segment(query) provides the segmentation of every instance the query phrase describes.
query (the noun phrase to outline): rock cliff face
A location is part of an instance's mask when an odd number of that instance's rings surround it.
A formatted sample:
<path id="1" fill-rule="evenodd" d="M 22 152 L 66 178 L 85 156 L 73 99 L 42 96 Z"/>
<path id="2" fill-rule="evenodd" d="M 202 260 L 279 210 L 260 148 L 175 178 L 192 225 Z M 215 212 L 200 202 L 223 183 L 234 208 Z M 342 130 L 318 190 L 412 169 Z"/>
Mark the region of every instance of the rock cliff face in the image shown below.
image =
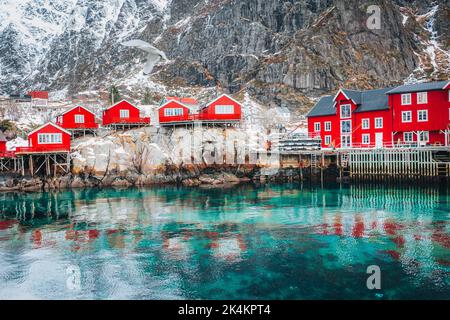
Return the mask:
<path id="1" fill-rule="evenodd" d="M 171 93 L 184 86 L 199 91 L 207 87 L 215 87 L 219 90 L 233 93 L 248 92 L 252 97 L 269 106 L 284 106 L 305 111 L 312 104 L 309 99 L 344 85 L 350 88 L 367 88 L 397 84 L 405 81 L 450 78 L 449 58 L 449 1 L 369 0 L 171 0 L 127 0 L 109 1 L 63 0 L 21 1 L 3 0 L 7 9 L 1 14 L 0 33 L 0 91 L 9 92 L 27 88 L 65 90 L 69 93 L 95 89 L 102 90 L 114 83 L 140 98 L 144 90 L 157 91 L 162 87 L 154 87 L 155 81 Z M 150 42 L 167 53 L 171 62 L 156 68 L 156 73 L 149 78 L 141 75 L 146 53 L 121 46 L 122 41 L 137 38 Z M 380 9 L 381 27 L 378 31 L 367 28 L 368 5 L 377 5 Z"/>

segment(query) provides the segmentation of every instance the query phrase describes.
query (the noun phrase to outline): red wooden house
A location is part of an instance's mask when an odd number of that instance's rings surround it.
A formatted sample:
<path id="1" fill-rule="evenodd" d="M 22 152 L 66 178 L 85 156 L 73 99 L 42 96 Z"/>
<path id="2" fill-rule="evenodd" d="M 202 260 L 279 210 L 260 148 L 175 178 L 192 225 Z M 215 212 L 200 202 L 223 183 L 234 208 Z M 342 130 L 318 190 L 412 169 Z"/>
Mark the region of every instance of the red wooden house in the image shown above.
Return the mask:
<path id="1" fill-rule="evenodd" d="M 328 96 L 321 98 L 315 106 L 308 114 L 308 131 L 310 136 L 315 137 L 320 136 L 323 148 L 348 148 L 355 147 L 368 148 L 388 146 L 392 144 L 392 132 L 391 128 L 392 120 L 392 115 L 388 103 L 388 98 L 386 92 L 391 89 L 384 89 L 364 91 L 347 90 L 342 89 L 334 96 Z"/>
<path id="2" fill-rule="evenodd" d="M 56 119 L 56 124 L 65 129 L 74 133 L 79 132 L 93 131 L 98 129 L 98 124 L 94 113 L 85 108 L 80 106 L 77 106 L 70 109 L 59 115 Z"/>
<path id="3" fill-rule="evenodd" d="M 66 153 L 70 152 L 71 137 L 71 133 L 57 125 L 49 122 L 34 130 L 28 134 L 28 147 L 16 147 L 16 155 L 25 154 L 55 153 Z"/>
<path id="4" fill-rule="evenodd" d="M 143 126 L 150 124 L 150 117 L 141 117 L 140 110 L 135 106 L 125 100 L 123 100 L 103 111 L 102 125 L 106 127 L 118 127 L 129 128 Z"/>
<path id="5" fill-rule="evenodd" d="M 224 94 L 204 106 L 200 110 L 199 115 L 199 119 L 204 122 L 221 123 L 240 122 L 241 118 L 242 107 L 241 104 L 232 98 L 225 94 Z"/>
<path id="6" fill-rule="evenodd" d="M 180 102 L 176 100 L 168 100 L 158 108 L 158 112 L 159 124 L 163 126 L 166 125 L 171 125 L 184 124 L 192 122 L 196 117 L 195 113 L 195 109 L 190 105 L 185 104 Z"/>
<path id="7" fill-rule="evenodd" d="M 387 92 L 389 99 L 389 103 L 393 110 L 393 128 L 394 142 L 402 144 L 437 145 L 450 145 L 450 81 L 440 81 L 400 86 Z"/>
<path id="8" fill-rule="evenodd" d="M 335 97 L 329 96 L 323 97 L 308 114 L 308 131 L 310 136 L 320 136 L 322 140 L 322 147 L 350 148 L 355 147 L 386 147 L 400 145 L 450 145 L 450 81 L 440 81 L 400 86 L 395 88 L 364 91 L 340 90 Z"/>

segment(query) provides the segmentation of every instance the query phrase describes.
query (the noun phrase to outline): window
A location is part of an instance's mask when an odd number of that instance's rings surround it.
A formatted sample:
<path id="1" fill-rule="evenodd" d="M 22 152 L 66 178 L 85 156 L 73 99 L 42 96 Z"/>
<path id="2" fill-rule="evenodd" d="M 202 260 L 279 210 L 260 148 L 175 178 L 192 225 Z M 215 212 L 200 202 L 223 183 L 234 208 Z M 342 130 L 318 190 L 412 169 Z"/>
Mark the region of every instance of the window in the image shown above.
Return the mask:
<path id="1" fill-rule="evenodd" d="M 429 132 L 427 131 L 420 131 L 422 132 L 418 132 L 418 141 L 421 142 L 429 142 Z"/>
<path id="2" fill-rule="evenodd" d="M 379 117 L 381 118 L 375 118 L 375 128 L 378 129 L 383 128 L 383 118 Z"/>
<path id="3" fill-rule="evenodd" d="M 368 119 L 362 119 L 362 129 L 370 129 L 370 120 Z"/>
<path id="4" fill-rule="evenodd" d="M 410 111 L 402 111 L 402 121 L 403 123 L 412 122 L 412 112 Z"/>
<path id="5" fill-rule="evenodd" d="M 331 144 L 331 137 L 330 135 L 326 135 L 325 138 L 325 145 L 327 146 Z"/>
<path id="6" fill-rule="evenodd" d="M 129 118 L 129 110 L 127 109 L 124 109 L 120 110 L 120 118 Z"/>
<path id="7" fill-rule="evenodd" d="M 428 121 L 428 110 L 418 110 L 417 113 L 418 120 L 416 121 L 420 122 L 424 122 Z"/>
<path id="8" fill-rule="evenodd" d="M 341 133 L 351 133 L 351 120 L 342 120 L 341 123 Z"/>
<path id="9" fill-rule="evenodd" d="M 426 104 L 428 102 L 427 97 L 427 92 L 418 92 L 417 95 L 417 104 Z"/>
<path id="10" fill-rule="evenodd" d="M 414 141 L 413 136 L 413 132 L 404 132 L 403 134 L 403 138 L 404 142 L 412 142 Z"/>
<path id="11" fill-rule="evenodd" d="M 181 108 L 167 108 L 165 109 L 164 110 L 164 116 L 178 116 L 183 115 L 183 109 Z"/>
<path id="12" fill-rule="evenodd" d="M 57 144 L 62 143 L 62 134 L 60 133 L 48 133 L 50 134 L 43 133 L 39 133 L 38 136 L 38 144 Z"/>
<path id="13" fill-rule="evenodd" d="M 401 97 L 401 104 L 404 105 L 411 105 L 411 94 L 409 93 L 407 94 L 402 94 Z"/>
<path id="14" fill-rule="evenodd" d="M 321 128 L 321 126 L 320 122 L 315 122 L 314 125 L 314 131 L 316 132 L 320 132 Z"/>
<path id="15" fill-rule="evenodd" d="M 370 144 L 370 134 L 363 134 L 362 137 L 362 144 Z"/>
<path id="16" fill-rule="evenodd" d="M 234 106 L 232 105 L 216 105 L 215 108 L 215 113 L 218 114 L 234 114 Z"/>
<path id="17" fill-rule="evenodd" d="M 345 105 L 341 105 L 340 110 L 341 119 L 342 118 L 350 118 L 351 116 L 351 105 L 347 104 Z"/>
<path id="18" fill-rule="evenodd" d="M 327 132 L 331 131 L 331 121 L 327 121 L 323 124 L 325 124 L 325 131 L 329 131 Z"/>
<path id="19" fill-rule="evenodd" d="M 64 117 L 60 116 L 59 115 L 57 123 L 58 121 L 61 125 L 63 122 L 63 118 Z"/>
<path id="20" fill-rule="evenodd" d="M 75 117 L 75 123 L 84 123 L 84 115 L 78 114 L 76 114 Z"/>
<path id="21" fill-rule="evenodd" d="M 350 147 L 351 147 L 351 136 L 349 135 L 342 135 L 341 138 L 341 145 L 343 148 Z"/>

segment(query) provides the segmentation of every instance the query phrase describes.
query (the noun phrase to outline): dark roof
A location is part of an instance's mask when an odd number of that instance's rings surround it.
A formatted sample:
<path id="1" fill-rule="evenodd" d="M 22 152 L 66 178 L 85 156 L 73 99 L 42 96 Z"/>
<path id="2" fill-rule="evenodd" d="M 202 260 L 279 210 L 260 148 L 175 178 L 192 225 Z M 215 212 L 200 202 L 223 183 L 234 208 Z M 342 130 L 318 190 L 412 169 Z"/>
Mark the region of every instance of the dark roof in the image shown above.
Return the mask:
<path id="1" fill-rule="evenodd" d="M 354 104 L 358 104 L 357 105 L 361 103 L 361 91 L 351 90 L 345 89 L 340 90 L 350 99 L 356 103 Z"/>
<path id="2" fill-rule="evenodd" d="M 435 90 L 442 90 L 450 81 L 446 79 L 446 81 L 429 82 L 423 83 L 409 84 L 400 86 L 393 89 L 387 92 L 387 94 L 409 93 L 410 92 L 430 91 Z"/>
<path id="3" fill-rule="evenodd" d="M 310 111 L 307 115 L 309 117 L 316 116 L 335 115 L 336 111 L 334 107 L 334 97 L 332 96 L 323 96 L 317 103 Z"/>
<path id="4" fill-rule="evenodd" d="M 357 108 L 354 112 L 364 112 L 369 111 L 384 110 L 389 109 L 388 100 L 388 95 L 385 93 L 393 88 L 384 88 L 380 89 L 365 91 L 361 92 L 361 101 Z"/>
<path id="5" fill-rule="evenodd" d="M 342 91 L 349 99 L 353 100 L 358 107 L 354 112 L 361 112 L 381 110 L 385 110 L 389 108 L 388 103 L 388 97 L 385 93 L 393 88 L 383 88 L 385 89 L 380 89 L 364 91 L 349 90 L 343 89 Z M 319 101 L 308 114 L 307 116 L 316 116 L 335 115 L 336 113 L 334 106 L 334 96 L 324 96 Z"/>
<path id="6" fill-rule="evenodd" d="M 6 142 L 6 140 L 7 142 L 6 137 L 2 131 L 0 131 L 0 142 Z"/>

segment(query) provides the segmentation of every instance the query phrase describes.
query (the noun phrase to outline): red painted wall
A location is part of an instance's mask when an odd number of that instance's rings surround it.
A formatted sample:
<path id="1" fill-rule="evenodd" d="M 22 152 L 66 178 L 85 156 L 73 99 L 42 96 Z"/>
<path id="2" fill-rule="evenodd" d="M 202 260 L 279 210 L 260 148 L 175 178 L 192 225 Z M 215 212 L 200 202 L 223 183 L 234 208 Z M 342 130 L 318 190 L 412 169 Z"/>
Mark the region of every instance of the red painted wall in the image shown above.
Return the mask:
<path id="1" fill-rule="evenodd" d="M 103 115 L 102 121 L 103 125 L 106 125 L 116 123 L 141 123 L 150 124 L 150 117 L 140 117 L 140 111 L 138 108 L 126 101 L 122 101 L 108 109 L 104 110 Z M 129 110 L 129 118 L 120 118 L 120 110 L 127 109 Z"/>
<path id="2" fill-rule="evenodd" d="M 159 120 L 160 123 L 181 122 L 188 121 L 192 118 L 190 115 L 190 109 L 175 101 L 170 101 L 162 107 L 160 108 L 158 112 Z M 170 108 L 182 108 L 183 110 L 183 115 L 175 116 L 165 116 L 164 114 L 165 110 Z"/>
<path id="3" fill-rule="evenodd" d="M 28 136 L 28 141 L 29 145 L 32 149 L 32 151 L 70 151 L 71 138 L 70 134 L 65 133 L 58 128 L 48 123 L 46 126 Z M 38 144 L 38 133 L 62 133 L 62 143 L 56 144 Z"/>
<path id="4" fill-rule="evenodd" d="M 329 116 L 308 117 L 308 132 L 310 137 L 315 137 L 319 136 L 322 140 L 322 148 L 330 148 L 336 146 L 340 143 L 340 137 L 339 130 L 340 130 L 338 118 L 334 115 Z M 314 131 L 314 123 L 320 122 L 320 132 L 318 133 Z M 325 131 L 325 122 L 331 121 L 331 131 Z M 331 135 L 331 145 L 325 145 L 325 136 Z"/>
<path id="5" fill-rule="evenodd" d="M 91 112 L 81 107 L 77 107 L 62 115 L 57 117 L 57 125 L 58 125 L 66 129 L 97 129 L 98 125 L 95 121 L 95 115 Z M 75 123 L 75 115 L 84 115 L 84 123 Z"/>
<path id="6" fill-rule="evenodd" d="M 206 107 L 201 110 L 199 115 L 201 120 L 208 120 L 212 121 L 217 120 L 241 120 L 241 105 L 224 95 L 222 96 L 212 103 L 208 104 Z M 234 105 L 234 114 L 215 114 L 215 105 Z"/>
<path id="7" fill-rule="evenodd" d="M 34 99 L 47 99 L 48 101 L 49 96 L 48 91 L 30 91 L 32 92 L 28 92 L 28 96 L 29 95 Z"/>
<path id="8" fill-rule="evenodd" d="M 352 136 L 353 140 L 352 142 L 355 147 L 376 147 L 376 139 L 377 133 L 382 133 L 383 137 L 382 142 L 384 146 L 392 146 L 392 110 L 378 110 L 380 111 L 360 112 L 355 112 L 353 117 L 354 121 L 353 120 L 354 131 Z M 375 128 L 375 118 L 383 118 L 383 128 Z M 362 129 L 362 119 L 369 119 L 369 129 Z M 369 145 L 363 143 L 363 134 L 369 134 Z"/>
<path id="9" fill-rule="evenodd" d="M 334 147 L 341 148 L 341 120 L 351 120 L 351 141 L 353 147 L 375 147 L 376 133 L 383 133 L 383 145 L 387 146 L 391 144 L 392 138 L 392 115 L 391 110 L 381 110 L 366 112 L 355 112 L 357 105 L 352 100 L 348 100 L 342 92 L 336 98 L 336 115 L 308 117 L 308 132 L 311 137 L 320 136 L 322 140 L 322 147 L 327 148 Z M 347 104 L 351 105 L 351 118 L 341 118 L 341 106 Z M 375 118 L 383 117 L 383 128 L 375 129 Z M 370 144 L 362 144 L 362 134 L 370 134 Z M 369 119 L 369 129 L 362 129 L 362 119 Z M 325 129 L 325 122 L 331 121 L 331 130 L 327 132 Z M 315 123 L 320 122 L 320 133 L 314 132 Z M 331 145 L 326 145 L 325 138 L 327 135 L 331 135 Z"/>
<path id="10" fill-rule="evenodd" d="M 0 141 L 0 153 L 6 153 L 6 141 Z"/>
<path id="11" fill-rule="evenodd" d="M 428 103 L 424 104 L 417 104 L 417 93 L 411 93 L 412 105 L 401 105 L 401 94 L 394 94 L 389 96 L 391 106 L 393 106 L 394 118 L 393 131 L 437 131 L 446 129 L 450 123 L 449 120 L 449 111 L 450 105 L 448 93 L 448 90 L 428 91 Z M 417 110 L 428 110 L 428 122 L 417 122 Z M 412 122 L 408 123 L 402 123 L 402 111 L 412 111 Z"/>

